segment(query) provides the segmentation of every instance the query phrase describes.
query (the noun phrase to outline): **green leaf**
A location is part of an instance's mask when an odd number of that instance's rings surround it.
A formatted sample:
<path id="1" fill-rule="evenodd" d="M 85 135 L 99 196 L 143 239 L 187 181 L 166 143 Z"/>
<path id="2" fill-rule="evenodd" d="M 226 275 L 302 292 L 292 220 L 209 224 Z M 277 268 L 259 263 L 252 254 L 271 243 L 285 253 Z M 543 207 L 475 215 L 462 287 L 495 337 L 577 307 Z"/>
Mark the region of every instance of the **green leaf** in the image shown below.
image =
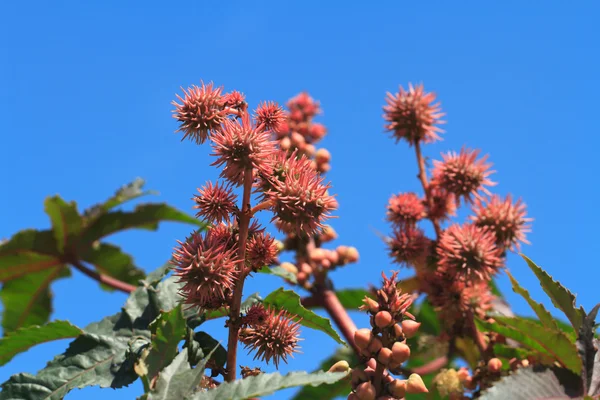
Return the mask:
<path id="1" fill-rule="evenodd" d="M 332 400 L 340 396 L 346 397 L 351 390 L 351 384 L 346 378 L 329 385 L 311 386 L 305 386 L 294 396 L 292 400 L 311 400 L 315 399 L 324 400 Z M 350 366 L 358 365 L 360 362 L 351 348 L 347 347 L 342 347 L 337 349 L 335 353 L 323 361 L 318 369 L 312 372 L 326 371 L 337 362 L 344 360 L 348 362 Z"/>
<path id="2" fill-rule="evenodd" d="M 179 306 L 166 313 L 161 313 L 159 317 L 151 323 L 149 327 L 152 335 L 151 348 L 145 361 L 148 371 L 148 375 L 151 380 L 166 366 L 171 362 L 178 352 L 178 344 L 183 339 L 186 332 L 186 322 L 182 315 L 181 306 Z"/>
<path id="3" fill-rule="evenodd" d="M 504 299 L 504 296 L 500 290 L 498 286 L 496 278 L 492 278 L 489 282 L 490 289 L 491 293 L 497 297 Z"/>
<path id="4" fill-rule="evenodd" d="M 581 373 L 582 368 L 582 364 L 577 352 L 577 348 L 563 332 L 558 330 L 554 331 L 525 319 L 516 317 L 511 318 L 507 317 L 495 316 L 496 324 L 491 324 L 491 330 L 502 334 L 507 337 L 511 338 L 533 349 L 552 356 L 562 365 L 577 374 Z M 496 325 L 499 325 L 509 329 L 502 332 L 500 331 Z"/>
<path id="5" fill-rule="evenodd" d="M 494 354 L 498 357 L 503 357 L 507 359 L 517 358 L 521 360 L 525 359 L 531 356 L 536 356 L 540 354 L 520 347 L 513 347 L 503 344 L 494 344 Z"/>
<path id="6" fill-rule="evenodd" d="M 19 328 L 34 325 L 42 325 L 47 322 L 52 311 L 52 303 L 51 305 L 52 294 L 49 285 L 56 280 L 65 277 L 70 276 L 70 270 L 62 265 L 60 265 L 51 269 L 29 274 L 13 280 L 4 283 L 0 293 L 0 297 L 4 307 L 2 319 L 2 327 L 5 334 L 16 330 Z"/>
<path id="7" fill-rule="evenodd" d="M 80 336 L 72 342 L 66 351 L 49 362 L 46 367 L 35 375 L 24 373 L 14 375 L 2 385 L 0 400 L 18 399 L 25 400 L 61 400 L 71 389 L 92 386 L 119 388 L 127 385 L 137 379 L 133 366 L 139 354 L 131 353 L 131 343 L 134 339 L 147 343 L 148 331 L 135 330 L 126 317 L 120 313 L 88 326 Z"/>
<path id="8" fill-rule="evenodd" d="M 163 203 L 157 204 L 146 204 L 137 206 L 132 212 L 117 211 L 106 213 L 100 216 L 92 222 L 83 230 L 80 241 L 82 243 L 91 243 L 102 238 L 120 231 L 134 228 L 152 230 L 156 230 L 160 221 L 169 221 L 187 223 L 203 228 L 207 225 L 187 214 Z"/>
<path id="9" fill-rule="evenodd" d="M 336 290 L 336 294 L 340 302 L 344 308 L 355 311 L 361 306 L 363 305 L 363 299 L 366 297 L 373 297 L 371 293 L 366 290 L 358 288 L 359 289 L 348 289 Z"/>
<path id="10" fill-rule="evenodd" d="M 507 271 L 506 272 L 512 284 L 512 288 L 514 292 L 521 295 L 527 302 L 534 311 L 538 317 L 543 326 L 549 329 L 554 330 L 559 330 L 558 326 L 555 321 L 553 316 L 547 311 L 543 305 L 534 301 L 527 290 L 521 287 L 514 277 Z"/>
<path id="11" fill-rule="evenodd" d="M 21 277 L 28 274 L 37 272 L 52 268 L 63 264 L 59 259 L 59 253 L 56 247 L 56 243 L 52 231 L 25 230 L 17 233 L 8 241 L 0 245 L 0 282 L 4 282 Z"/>
<path id="12" fill-rule="evenodd" d="M 302 306 L 300 300 L 300 296 L 296 293 L 290 290 L 286 290 L 280 288 L 270 294 L 264 299 L 263 304 L 272 308 L 279 310 L 283 309 L 288 311 L 293 316 L 295 321 L 299 321 L 301 325 L 314 329 L 319 330 L 327 334 L 340 344 L 346 344 L 333 328 L 329 320 L 318 315 Z"/>
<path id="13" fill-rule="evenodd" d="M 81 259 L 95 266 L 96 270 L 101 273 L 130 284 L 137 285 L 140 279 L 145 277 L 144 271 L 134 265 L 132 256 L 123 252 L 119 247 L 109 244 L 96 242 L 85 252 L 81 254 Z M 101 285 L 102 288 L 109 291 L 115 290 L 107 285 Z"/>
<path id="14" fill-rule="evenodd" d="M 421 303 L 415 316 L 416 320 L 420 322 L 421 324 L 419 331 L 423 333 L 427 333 L 432 335 L 436 335 L 440 334 L 441 330 L 441 325 L 437 313 L 429 301 L 426 299 L 421 302 Z"/>
<path id="15" fill-rule="evenodd" d="M 116 191 L 114 195 L 102 203 L 95 205 L 84 211 L 84 216 L 89 219 L 97 218 L 98 216 L 111 210 L 112 209 L 121 205 L 128 201 L 147 195 L 154 194 L 158 194 L 158 192 L 152 191 L 142 191 L 144 184 L 145 186 L 145 182 L 142 178 L 137 178 L 132 182 L 124 185 Z"/>
<path id="16" fill-rule="evenodd" d="M 412 276 L 414 277 L 407 278 L 400 281 L 396 285 L 399 290 L 404 293 L 411 293 L 418 290 L 420 286 L 420 284 L 419 280 L 416 276 Z"/>
<path id="17" fill-rule="evenodd" d="M 296 275 L 290 272 L 279 266 L 270 267 L 265 266 L 256 272 L 278 276 L 294 284 L 298 284 Z"/>
<path id="18" fill-rule="evenodd" d="M 69 338 L 74 338 L 81 334 L 82 330 L 67 321 L 57 320 L 42 326 L 31 326 L 19 329 L 0 339 L 0 366 L 5 364 L 9 361 L 16 355 L 27 350 L 33 346 L 51 341 Z"/>
<path id="19" fill-rule="evenodd" d="M 497 382 L 492 386 L 484 391 L 479 399 L 484 400 L 546 400 L 550 399 L 555 400 L 567 400 L 575 398 L 581 399 L 581 383 L 578 378 L 567 370 L 555 368 L 533 368 L 521 368 Z"/>
<path id="20" fill-rule="evenodd" d="M 582 308 L 575 308 L 575 297 L 571 292 L 556 281 L 545 271 L 538 266 L 531 260 L 524 255 L 520 254 L 537 277 L 543 289 L 551 299 L 555 307 L 561 310 L 567 317 L 576 331 L 580 329 L 584 316 L 584 312 Z"/>
<path id="21" fill-rule="evenodd" d="M 145 285 L 151 285 L 153 286 L 159 282 L 171 271 L 172 265 L 169 261 L 160 267 L 151 272 L 147 275 L 145 279 L 143 279 Z"/>
<path id="22" fill-rule="evenodd" d="M 212 355 L 212 359 L 218 367 L 224 367 L 227 359 L 227 351 L 219 342 L 207 333 L 202 331 L 199 331 L 194 333 L 192 338 L 196 352 L 194 359 L 196 361 L 200 358 L 204 358 L 205 355 L 211 353 Z M 192 366 L 197 364 L 193 361 Z"/>
<path id="23" fill-rule="evenodd" d="M 75 236 L 80 232 L 82 225 L 82 220 L 77 209 L 76 203 L 74 202 L 67 203 L 60 196 L 55 196 L 49 197 L 45 200 L 45 211 L 50 218 L 55 239 L 58 251 L 62 253 L 71 240 Z"/>
<path id="24" fill-rule="evenodd" d="M 313 385 L 332 384 L 346 377 L 348 373 L 333 373 L 320 371 L 320 372 L 310 374 L 306 372 L 292 372 L 282 376 L 278 373 L 261 374 L 232 382 L 221 384 L 218 388 L 203 392 L 198 393 L 191 398 L 194 400 L 220 400 L 247 399 L 253 397 L 267 396 L 279 390 L 298 386 Z"/>

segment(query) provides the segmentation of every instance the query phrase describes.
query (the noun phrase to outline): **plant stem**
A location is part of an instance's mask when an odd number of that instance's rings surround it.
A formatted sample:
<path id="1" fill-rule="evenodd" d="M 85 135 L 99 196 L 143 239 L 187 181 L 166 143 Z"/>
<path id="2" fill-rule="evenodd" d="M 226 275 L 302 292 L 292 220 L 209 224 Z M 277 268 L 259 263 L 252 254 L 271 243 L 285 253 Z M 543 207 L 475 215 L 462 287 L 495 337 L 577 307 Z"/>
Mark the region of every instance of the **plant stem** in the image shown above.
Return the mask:
<path id="1" fill-rule="evenodd" d="M 430 186 L 427 178 L 424 157 L 423 159 L 419 140 L 415 144 L 415 149 L 419 172 L 418 176 L 421 182 L 425 195 L 426 200 L 430 209 L 434 209 L 434 203 L 431 194 Z M 439 222 L 435 219 L 430 218 L 435 230 L 436 236 L 439 240 L 441 234 L 441 230 Z"/>
<path id="2" fill-rule="evenodd" d="M 257 212 L 263 210 L 265 210 L 271 207 L 272 205 L 271 201 L 269 201 L 267 200 L 257 205 L 251 209 L 251 214 L 253 215 Z"/>
<path id="3" fill-rule="evenodd" d="M 98 272 L 87 267 L 80 262 L 76 260 L 77 261 L 69 261 L 69 263 L 75 267 L 75 268 L 89 277 L 101 283 L 121 291 L 125 293 L 130 293 L 136 290 L 137 287 L 104 274 Z"/>
<path id="4" fill-rule="evenodd" d="M 315 295 L 337 326 L 348 343 L 360 357 L 360 351 L 357 347 L 354 341 L 354 335 L 357 329 L 356 325 L 348 314 L 346 310 L 340 302 L 335 292 L 332 290 L 321 288 L 316 291 Z"/>
<path id="5" fill-rule="evenodd" d="M 227 363 L 227 371 L 226 380 L 229 382 L 236 380 L 236 365 L 240 320 L 240 313 L 243 291 L 244 281 L 247 274 L 245 263 L 246 249 L 246 245 L 251 214 L 251 206 L 250 201 L 253 179 L 253 170 L 250 168 L 245 170 L 244 175 L 244 181 L 242 205 L 242 209 L 239 220 L 239 242 L 238 246 L 239 268 L 239 276 L 234 291 L 231 306 L 230 304 L 229 320 L 228 324 L 229 328 Z"/>

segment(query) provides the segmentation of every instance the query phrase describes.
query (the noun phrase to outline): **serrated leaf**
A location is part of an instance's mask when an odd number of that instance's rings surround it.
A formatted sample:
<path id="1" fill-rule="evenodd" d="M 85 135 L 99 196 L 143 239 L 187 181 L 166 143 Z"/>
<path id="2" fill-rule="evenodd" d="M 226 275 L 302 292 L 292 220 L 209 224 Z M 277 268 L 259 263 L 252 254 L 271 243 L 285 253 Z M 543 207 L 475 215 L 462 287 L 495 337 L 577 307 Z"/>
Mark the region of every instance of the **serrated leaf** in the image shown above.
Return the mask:
<path id="1" fill-rule="evenodd" d="M 55 196 L 49 197 L 45 200 L 45 211 L 50 218 L 52 226 L 52 230 L 55 238 L 58 251 L 62 253 L 72 238 L 80 232 L 82 225 L 82 220 L 80 216 L 75 202 L 65 202 L 60 196 Z"/>
<path id="2" fill-rule="evenodd" d="M 290 290 L 286 290 L 280 288 L 270 294 L 264 299 L 263 304 L 272 308 L 279 310 L 284 309 L 294 316 L 294 321 L 299 321 L 301 325 L 321 331 L 327 334 L 340 344 L 346 344 L 333 328 L 329 320 L 320 316 L 305 308 L 301 305 L 300 296 L 296 293 Z"/>
<path id="3" fill-rule="evenodd" d="M 296 275 L 290 272 L 279 266 L 270 267 L 266 266 L 257 271 L 260 273 L 267 274 L 278 276 L 294 284 L 297 284 L 297 279 Z"/>
<path id="4" fill-rule="evenodd" d="M 133 261 L 133 257 L 128 254 L 123 252 L 119 247 L 105 243 L 96 243 L 86 251 L 80 255 L 81 259 L 93 265 L 97 271 L 103 274 L 133 285 L 137 285 L 140 279 L 144 279 L 145 275 L 143 270 L 135 266 Z M 109 291 L 114 291 L 114 288 L 101 284 L 102 288 Z"/>
<path id="5" fill-rule="evenodd" d="M 143 281 L 147 285 L 154 285 L 159 282 L 171 271 L 172 265 L 169 261 L 160 267 L 149 273 Z"/>
<path id="6" fill-rule="evenodd" d="M 480 398 L 482 400 L 546 400 L 550 399 L 557 400 L 567 400 L 577 398 L 581 399 L 582 394 L 580 390 L 581 383 L 578 378 L 568 371 L 563 369 L 535 368 L 519 368 L 517 371 L 495 383 L 494 385 L 483 392 Z"/>
<path id="7" fill-rule="evenodd" d="M 150 334 L 146 331 L 134 330 L 127 320 L 119 313 L 94 324 L 90 324 L 79 337 L 72 342 L 64 353 L 56 357 L 43 369 L 36 375 L 24 373 L 14 375 L 2 385 L 0 400 L 18 399 L 25 400 L 61 400 L 71 389 L 94 386 L 120 388 L 127 385 L 138 378 L 133 369 L 135 359 L 128 351 L 133 337 L 140 338 Z"/>
<path id="8" fill-rule="evenodd" d="M 544 364 L 548 365 L 554 362 L 554 358 L 538 352 L 533 351 L 520 347 L 513 347 L 503 344 L 494 344 L 494 354 L 498 357 L 503 357 L 507 359 L 517 358 L 521 360 L 525 359 L 529 357 L 534 357 L 539 358 L 541 355 Z"/>
<path id="9" fill-rule="evenodd" d="M 152 380 L 163 368 L 169 364 L 177 354 L 179 342 L 183 339 L 186 332 L 186 322 L 182 315 L 181 306 L 179 306 L 166 313 L 161 313 L 159 317 L 151 323 L 149 327 L 151 332 L 151 348 L 145 360 L 150 380 Z"/>
<path id="10" fill-rule="evenodd" d="M 142 191 L 145 181 L 141 178 L 136 178 L 135 180 L 123 186 L 116 191 L 114 195 L 102 203 L 95 205 L 83 212 L 86 218 L 91 219 L 95 218 L 102 214 L 131 200 L 147 195 L 154 194 L 158 194 L 158 192 L 152 191 Z"/>
<path id="11" fill-rule="evenodd" d="M 351 389 L 351 385 L 348 379 L 343 379 L 329 385 L 311 386 L 305 386 L 294 396 L 292 400 L 311 400 L 315 399 L 324 400 L 332 400 L 340 396 L 347 396 Z M 347 347 L 342 347 L 337 349 L 333 355 L 322 361 L 319 368 L 312 372 L 326 371 L 338 361 L 347 361 L 350 366 L 356 366 L 360 362 L 351 348 Z"/>
<path id="12" fill-rule="evenodd" d="M 304 372 L 292 372 L 282 376 L 278 373 L 261 374 L 232 382 L 221 384 L 218 388 L 196 394 L 191 398 L 194 400 L 230 400 L 244 399 L 269 395 L 279 390 L 297 386 L 331 384 L 334 383 L 346 377 L 348 373 L 332 373 L 320 371 L 320 372 L 311 374 Z"/>
<path id="13" fill-rule="evenodd" d="M 512 318 L 496 316 L 495 319 L 497 323 L 520 333 L 526 337 L 534 341 L 542 348 L 545 353 L 554 357 L 561 365 L 577 374 L 581 374 L 582 366 L 581 361 L 577 353 L 577 348 L 562 331 L 557 330 L 553 331 L 540 325 L 531 322 L 525 319 L 516 317 Z M 518 341 L 522 342 L 515 337 L 504 335 Z"/>
<path id="14" fill-rule="evenodd" d="M 52 293 L 50 289 L 50 284 L 56 280 L 65 277 L 70 276 L 70 270 L 62 265 L 39 272 L 29 274 L 13 280 L 4 283 L 0 293 L 0 297 L 4 307 L 2 319 L 2 325 L 4 334 L 14 331 L 19 328 L 34 325 L 42 325 L 47 322 L 52 311 Z"/>
<path id="15" fill-rule="evenodd" d="M 519 284 L 507 270 L 506 272 L 511 282 L 513 291 L 518 294 L 522 296 L 527 302 L 533 310 L 539 319 L 543 326 L 551 330 L 558 330 L 559 328 L 556 323 L 553 316 L 545 308 L 541 303 L 538 303 L 532 299 L 528 291 L 519 285 Z"/>
<path id="16" fill-rule="evenodd" d="M 187 214 L 163 203 L 156 204 L 146 204 L 137 206 L 132 212 L 116 211 L 103 214 L 93 221 L 83 230 L 80 240 L 82 244 L 94 242 L 114 233 L 133 228 L 152 230 L 156 230 L 158 226 L 159 222 L 168 221 L 186 223 L 194 225 L 203 228 L 206 224 Z"/>
<path id="17" fill-rule="evenodd" d="M 56 247 L 56 243 L 52 231 L 25 230 L 17 233 L 9 240 L 0 245 L 0 282 L 4 282 L 21 277 L 28 274 L 37 272 L 52 268 L 63 264 L 59 259 L 59 253 Z"/>
<path id="18" fill-rule="evenodd" d="M 57 320 L 41 326 L 30 326 L 25 328 L 21 328 L 0 339 L 0 366 L 5 364 L 9 361 L 16 355 L 27 350 L 32 347 L 42 343 L 57 340 L 77 337 L 83 331 L 67 321 Z"/>
<path id="19" fill-rule="evenodd" d="M 552 301 L 553 305 L 562 311 L 567 317 L 576 331 L 578 331 L 583 321 L 584 316 L 584 312 L 582 308 L 576 308 L 575 303 L 575 296 L 558 282 L 553 280 L 551 276 L 523 254 L 520 254 L 537 277 L 543 289 Z"/>

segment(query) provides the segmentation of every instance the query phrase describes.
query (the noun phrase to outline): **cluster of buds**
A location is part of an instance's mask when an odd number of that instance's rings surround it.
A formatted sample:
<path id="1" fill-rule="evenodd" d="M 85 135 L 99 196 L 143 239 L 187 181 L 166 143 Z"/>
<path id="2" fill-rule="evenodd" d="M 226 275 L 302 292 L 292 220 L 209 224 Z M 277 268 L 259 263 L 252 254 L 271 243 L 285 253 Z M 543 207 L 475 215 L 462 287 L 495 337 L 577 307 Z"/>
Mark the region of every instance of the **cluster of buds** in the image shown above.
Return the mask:
<path id="1" fill-rule="evenodd" d="M 464 319 L 468 316 L 483 316 L 491 307 L 492 296 L 489 289 L 489 280 L 504 267 L 506 251 L 518 249 L 520 243 L 527 243 L 525 235 L 530 229 L 525 207 L 521 200 L 513 201 L 511 195 L 503 198 L 490 192 L 489 188 L 496 184 L 489 178 L 493 172 L 486 156 L 480 157 L 480 151 L 464 148 L 457 152 L 444 153 L 441 160 L 435 160 L 429 178 L 425 166 L 425 161 L 421 152 L 421 145 L 441 140 L 440 134 L 444 131 L 438 126 L 444 123 L 440 103 L 435 101 L 435 94 L 425 92 L 422 85 L 414 86 L 410 85 L 407 91 L 401 87 L 396 94 L 388 94 L 384 108 L 385 127 L 397 141 L 404 141 L 415 148 L 420 179 L 424 190 L 423 196 L 413 193 L 401 193 L 391 197 L 387 206 L 387 218 L 392 226 L 392 235 L 387 240 L 390 256 L 397 263 L 404 266 L 414 267 L 421 283 L 421 291 L 427 294 L 431 302 L 440 311 L 447 330 L 454 331 L 456 327 L 465 326 Z M 451 223 L 445 230 L 441 225 L 453 216 L 461 205 L 470 205 L 473 213 L 465 224 Z M 429 220 L 435 228 L 436 238 L 429 238 L 419 225 L 425 219 Z"/>
<path id="2" fill-rule="evenodd" d="M 464 395 L 466 391 L 476 389 L 472 377 L 468 369 L 463 367 L 458 370 L 452 369 L 442 369 L 435 377 L 432 382 L 432 384 L 441 396 L 450 400 L 457 400 L 470 399 Z"/>
<path id="3" fill-rule="evenodd" d="M 287 106 L 289 110 L 284 121 L 275 132 L 279 142 L 279 147 L 283 150 L 291 152 L 296 151 L 307 156 L 313 160 L 312 165 L 317 171 L 324 173 L 330 170 L 330 162 L 331 156 L 328 150 L 324 148 L 316 149 L 315 144 L 322 139 L 326 135 L 327 131 L 324 125 L 313 121 L 314 117 L 321 112 L 320 105 L 308 93 L 303 92 L 288 101 Z"/>
<path id="4" fill-rule="evenodd" d="M 366 368 L 358 367 L 352 370 L 351 374 L 352 392 L 348 395 L 348 400 L 402 399 L 408 393 L 424 393 L 428 392 L 419 374 L 412 374 L 406 379 L 397 379 L 391 374 L 403 372 L 401 366 L 410 358 L 410 349 L 406 341 L 416 335 L 420 325 L 407 310 L 413 302 L 413 297 L 409 294 L 402 294 L 397 288 L 397 271 L 388 278 L 383 274 L 383 287 L 376 292 L 376 299 L 365 297 L 364 304 L 360 309 L 367 312 L 370 316 L 371 329 L 365 328 L 355 331 L 354 342 L 357 349 L 364 358 Z"/>

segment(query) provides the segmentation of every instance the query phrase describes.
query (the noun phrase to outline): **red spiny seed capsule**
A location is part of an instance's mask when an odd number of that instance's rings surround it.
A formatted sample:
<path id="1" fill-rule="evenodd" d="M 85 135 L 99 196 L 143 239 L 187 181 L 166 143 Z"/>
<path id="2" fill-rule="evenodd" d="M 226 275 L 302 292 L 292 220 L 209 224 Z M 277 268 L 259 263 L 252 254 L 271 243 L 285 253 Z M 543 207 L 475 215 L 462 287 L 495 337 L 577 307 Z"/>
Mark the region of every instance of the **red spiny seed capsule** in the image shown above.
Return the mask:
<path id="1" fill-rule="evenodd" d="M 392 359 L 394 363 L 401 364 L 408 360 L 410 357 L 410 348 L 404 343 L 399 342 L 395 342 L 392 346 Z"/>
<path id="2" fill-rule="evenodd" d="M 259 128 L 263 128 L 265 130 L 270 131 L 272 130 L 277 131 L 285 120 L 286 116 L 282 108 L 273 102 L 262 102 L 259 106 L 255 111 L 255 119 Z"/>
<path id="3" fill-rule="evenodd" d="M 433 92 L 425 93 L 423 85 L 418 85 L 414 87 L 410 84 L 407 92 L 401 85 L 399 91 L 394 95 L 388 92 L 386 99 L 387 105 L 383 107 L 384 113 L 384 118 L 386 122 L 385 128 L 392 132 L 397 141 L 402 140 L 406 140 L 411 146 L 419 142 L 430 143 L 441 139 L 438 134 L 444 132 L 437 125 L 445 123 L 441 118 L 445 115 L 441 111 L 440 103 L 434 103 L 436 96 Z"/>
<path id="4" fill-rule="evenodd" d="M 235 212 L 237 197 L 233 192 L 230 184 L 225 184 L 219 185 L 219 181 L 214 186 L 212 182 L 207 182 L 205 186 L 198 190 L 199 194 L 192 197 L 196 204 L 193 209 L 198 209 L 196 216 L 205 218 L 210 223 L 226 221 L 230 221 L 230 215 Z"/>
<path id="5" fill-rule="evenodd" d="M 327 130 L 325 126 L 319 123 L 314 123 L 310 126 L 308 134 L 315 141 L 321 140 L 326 134 Z"/>
<path id="6" fill-rule="evenodd" d="M 402 228 L 397 228 L 395 229 L 392 237 L 388 240 L 389 254 L 397 264 L 408 265 L 415 262 L 417 260 L 426 256 L 431 243 L 422 230 L 412 226 L 405 226 Z"/>
<path id="7" fill-rule="evenodd" d="M 371 354 L 376 354 L 382 349 L 383 345 L 380 338 L 378 337 L 374 337 L 370 344 L 368 345 L 367 349 L 370 353 Z"/>
<path id="8" fill-rule="evenodd" d="M 212 82 L 206 85 L 202 81 L 200 86 L 193 85 L 186 90 L 182 88 L 184 96 L 176 95 L 181 104 L 176 101 L 171 102 L 176 108 L 173 112 L 173 117 L 180 122 L 180 126 L 178 130 L 184 133 L 182 140 L 188 137 L 198 144 L 204 143 L 208 136 L 210 131 L 215 131 L 219 129 L 222 122 L 227 118 L 227 114 L 224 108 L 224 100 L 222 94 L 222 88 L 214 88 Z"/>
<path id="9" fill-rule="evenodd" d="M 406 390 L 407 393 L 414 394 L 423 393 L 427 393 L 429 392 L 424 383 L 421 377 L 417 374 L 412 373 L 409 377 L 407 381 Z"/>
<path id="10" fill-rule="evenodd" d="M 232 92 L 227 93 L 223 96 L 224 106 L 234 108 L 238 109 L 241 108 L 245 109 L 246 105 L 245 100 L 245 95 L 239 91 L 233 90 Z"/>
<path id="11" fill-rule="evenodd" d="M 389 383 L 387 389 L 390 394 L 396 398 L 400 399 L 404 398 L 406 394 L 407 382 L 406 380 L 402 380 L 396 379 Z"/>
<path id="12" fill-rule="evenodd" d="M 390 363 L 392 355 L 392 350 L 388 348 L 382 348 L 379 352 L 377 356 L 377 360 L 382 364 L 386 366 Z"/>
<path id="13" fill-rule="evenodd" d="M 478 192 L 481 191 L 488 195 L 492 195 L 486 187 L 496 185 L 488 178 L 494 171 L 490 170 L 491 164 L 486 163 L 487 155 L 478 160 L 479 150 L 474 150 L 462 148 L 460 153 L 452 152 L 442 155 L 443 161 L 434 160 L 433 180 L 435 186 L 439 186 L 456 195 L 460 198 L 464 198 L 467 202 L 472 202 L 471 196 L 479 197 Z"/>
<path id="14" fill-rule="evenodd" d="M 263 232 L 254 235 L 247 241 L 247 254 L 246 259 L 249 263 L 252 269 L 257 270 L 266 265 L 272 265 L 276 260 L 278 251 L 277 246 L 273 237 Z"/>
<path id="15" fill-rule="evenodd" d="M 462 225 L 454 224 L 442 233 L 437 247 L 438 263 L 439 269 L 460 280 L 467 281 L 488 281 L 496 273 L 502 265 L 501 250 L 496 245 L 496 238 L 493 232 L 473 225 Z"/>
<path id="16" fill-rule="evenodd" d="M 357 395 L 360 400 L 375 400 L 376 396 L 376 390 L 374 386 L 369 382 L 365 382 L 360 384 L 359 384 L 355 390 L 356 395 Z"/>
<path id="17" fill-rule="evenodd" d="M 248 326 L 253 327 L 257 325 L 263 324 L 268 317 L 268 313 L 262 304 L 255 304 L 248 309 L 245 316 L 241 320 L 243 326 Z"/>
<path id="18" fill-rule="evenodd" d="M 354 339 L 356 344 L 359 349 L 366 349 L 374 338 L 373 334 L 371 330 L 367 328 L 363 328 L 358 330 L 357 330 L 354 335 Z"/>
<path id="19" fill-rule="evenodd" d="M 488 361 L 488 362 L 487 366 L 489 371 L 493 373 L 497 373 L 501 371 L 502 367 L 503 364 L 501 360 L 497 358 L 493 358 Z"/>
<path id="20" fill-rule="evenodd" d="M 457 207 L 456 200 L 456 196 L 452 193 L 448 192 L 446 189 L 435 184 L 435 182 L 431 182 L 430 189 L 430 196 L 432 204 L 428 204 L 428 202 L 424 202 L 427 212 L 428 217 L 433 220 L 442 221 L 448 220 L 451 216 L 455 216 Z"/>
<path id="21" fill-rule="evenodd" d="M 291 314 L 284 310 L 279 311 L 267 309 L 266 317 L 263 324 L 256 325 L 250 328 L 245 328 L 240 330 L 240 341 L 248 348 L 256 351 L 255 359 L 260 359 L 268 363 L 272 360 L 277 368 L 280 361 L 282 360 L 287 363 L 287 357 L 292 355 L 298 352 L 299 332 L 299 323 L 294 321 Z"/>
<path id="22" fill-rule="evenodd" d="M 515 250 L 519 250 L 521 243 L 530 244 L 526 239 L 526 233 L 531 231 L 531 227 L 529 224 L 533 219 L 526 217 L 526 205 L 519 198 L 515 203 L 509 194 L 504 200 L 495 194 L 487 201 L 482 201 L 478 199 L 474 204 L 473 211 L 475 215 L 470 217 L 476 226 L 489 229 L 495 234 L 497 247 Z"/>
<path id="23" fill-rule="evenodd" d="M 175 249 L 171 263 L 174 265 L 175 275 L 179 277 L 179 282 L 185 283 L 180 290 L 180 294 L 184 297 L 186 304 L 204 309 L 216 309 L 228 303 L 237 278 L 236 264 L 238 262 L 235 249 L 228 249 L 225 244 L 219 242 L 209 235 L 203 236 L 198 232 L 194 232 L 185 242 L 178 242 L 180 246 Z"/>
<path id="24" fill-rule="evenodd" d="M 222 128 L 212 134 L 213 148 L 213 156 L 219 157 L 212 165 L 220 167 L 224 166 L 220 176 L 227 179 L 231 182 L 239 185 L 243 183 L 244 172 L 249 169 L 255 169 L 264 174 L 269 174 L 272 170 L 271 157 L 275 150 L 274 143 L 271 138 L 269 133 L 258 129 L 251 122 L 246 113 L 242 120 L 243 121 L 227 119 L 223 121 Z"/>
<path id="25" fill-rule="evenodd" d="M 420 220 L 426 215 L 426 210 L 422 200 L 414 193 L 403 193 L 392 196 L 389 200 L 387 208 L 387 220 L 400 227 L 407 225 L 413 225 Z"/>
<path id="26" fill-rule="evenodd" d="M 375 324 L 378 328 L 382 329 L 387 327 L 391 325 L 394 322 L 391 314 L 387 311 L 379 311 L 375 316 Z"/>
<path id="27" fill-rule="evenodd" d="M 401 323 L 402 331 L 405 337 L 407 338 L 411 338 L 415 336 L 421 324 L 421 323 L 415 321 L 409 320 L 403 320 Z"/>

